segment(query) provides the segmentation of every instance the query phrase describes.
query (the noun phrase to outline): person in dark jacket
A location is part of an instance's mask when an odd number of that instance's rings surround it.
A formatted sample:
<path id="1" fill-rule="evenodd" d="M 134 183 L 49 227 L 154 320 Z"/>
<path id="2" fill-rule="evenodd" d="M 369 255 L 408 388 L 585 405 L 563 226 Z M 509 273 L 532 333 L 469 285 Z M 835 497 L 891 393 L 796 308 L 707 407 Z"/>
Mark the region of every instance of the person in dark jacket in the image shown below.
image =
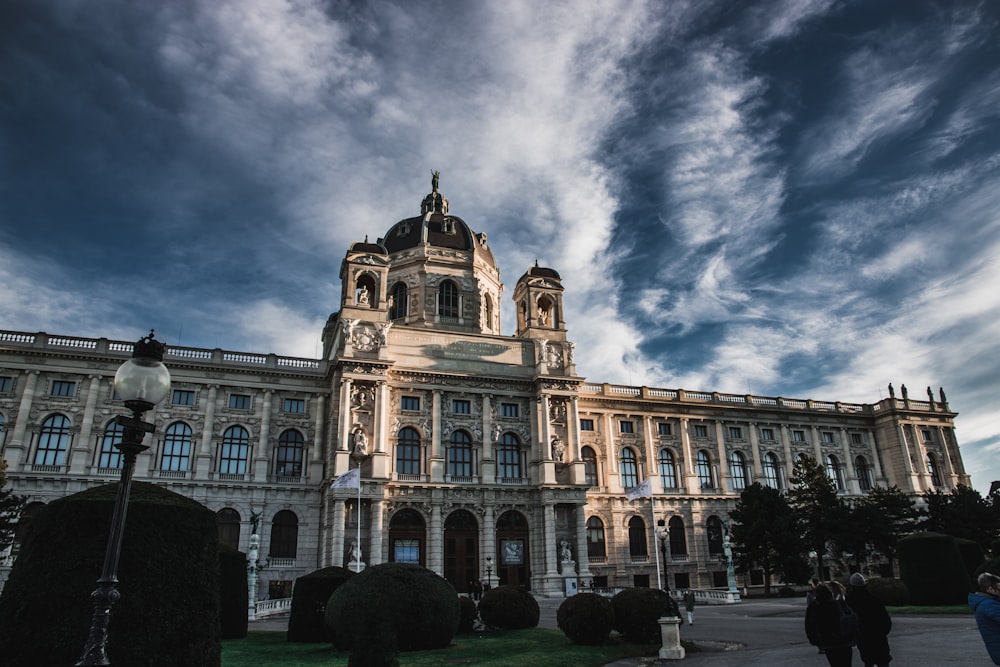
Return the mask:
<path id="1" fill-rule="evenodd" d="M 814 603 L 807 606 L 805 618 L 805 628 L 807 637 L 810 643 L 820 648 L 826 656 L 828 662 L 831 667 L 852 667 L 852 641 L 843 638 L 840 634 L 841 603 L 834 599 L 830 589 L 826 584 L 821 584 L 816 587 L 816 599 Z"/>
<path id="2" fill-rule="evenodd" d="M 977 580 L 979 592 L 969 594 L 968 603 L 970 607 L 975 613 L 977 625 L 988 652 L 995 665 L 1000 665 L 1000 577 L 989 573 L 982 573 Z"/>
<path id="3" fill-rule="evenodd" d="M 892 626 L 891 619 L 883 603 L 869 591 L 865 578 L 859 573 L 855 573 L 850 577 L 846 600 L 859 619 L 860 637 L 857 643 L 858 651 L 865 667 L 886 667 L 892 659 L 887 638 Z"/>

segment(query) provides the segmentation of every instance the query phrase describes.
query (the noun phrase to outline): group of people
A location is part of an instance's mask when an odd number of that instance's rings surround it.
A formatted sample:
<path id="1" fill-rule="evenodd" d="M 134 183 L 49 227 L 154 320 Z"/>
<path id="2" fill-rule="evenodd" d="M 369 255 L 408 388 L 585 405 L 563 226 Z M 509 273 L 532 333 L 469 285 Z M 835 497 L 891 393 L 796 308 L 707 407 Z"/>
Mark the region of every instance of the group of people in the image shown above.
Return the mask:
<path id="1" fill-rule="evenodd" d="M 480 580 L 476 580 L 475 582 L 469 581 L 469 587 L 472 599 L 478 602 L 484 593 L 489 591 L 491 587 L 489 583 L 484 583 Z"/>
<path id="2" fill-rule="evenodd" d="M 892 626 L 891 619 L 883 603 L 869 591 L 864 576 L 855 572 L 850 578 L 847 589 L 839 582 L 833 581 L 826 583 L 813 579 L 811 589 L 808 594 L 805 627 L 807 638 L 826 658 L 831 667 L 851 667 L 853 658 L 853 647 L 856 646 L 865 667 L 885 667 L 892 660 L 887 638 Z"/>

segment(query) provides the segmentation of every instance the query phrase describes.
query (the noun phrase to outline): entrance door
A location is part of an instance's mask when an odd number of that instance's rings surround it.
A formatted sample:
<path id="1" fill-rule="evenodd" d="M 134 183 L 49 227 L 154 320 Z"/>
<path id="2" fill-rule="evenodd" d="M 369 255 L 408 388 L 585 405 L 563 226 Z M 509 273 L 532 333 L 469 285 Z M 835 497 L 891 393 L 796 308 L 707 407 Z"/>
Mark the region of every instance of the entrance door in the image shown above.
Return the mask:
<path id="1" fill-rule="evenodd" d="M 516 511 L 509 511 L 500 516 L 497 522 L 497 575 L 501 585 L 522 586 L 530 590 L 530 553 L 528 535 L 528 524 L 523 514 Z"/>
<path id="2" fill-rule="evenodd" d="M 447 517 L 444 528 L 444 576 L 459 593 L 472 593 L 472 584 L 479 579 L 478 548 L 478 524 L 474 516 L 469 511 L 457 510 Z"/>

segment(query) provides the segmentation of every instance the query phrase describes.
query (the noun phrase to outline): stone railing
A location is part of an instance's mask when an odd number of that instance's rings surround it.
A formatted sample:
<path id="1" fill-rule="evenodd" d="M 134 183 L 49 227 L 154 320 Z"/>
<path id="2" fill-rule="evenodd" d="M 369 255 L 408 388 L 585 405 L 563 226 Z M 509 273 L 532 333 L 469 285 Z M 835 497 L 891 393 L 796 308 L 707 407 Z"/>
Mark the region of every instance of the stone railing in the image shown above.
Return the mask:
<path id="1" fill-rule="evenodd" d="M 270 616 L 290 613 L 291 603 L 291 598 L 280 598 L 282 599 L 260 600 L 255 603 L 255 615 L 257 620 Z"/>

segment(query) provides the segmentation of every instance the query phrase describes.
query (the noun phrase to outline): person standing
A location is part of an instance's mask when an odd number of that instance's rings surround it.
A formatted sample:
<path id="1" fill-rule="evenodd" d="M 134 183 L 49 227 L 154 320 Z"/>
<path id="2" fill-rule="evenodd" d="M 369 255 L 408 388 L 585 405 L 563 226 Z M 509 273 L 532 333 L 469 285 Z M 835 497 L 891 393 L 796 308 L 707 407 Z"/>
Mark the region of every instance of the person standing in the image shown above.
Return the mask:
<path id="1" fill-rule="evenodd" d="M 695 596 L 691 589 L 687 589 L 683 596 L 683 600 L 689 625 L 693 625 L 694 618 Z"/>
<path id="2" fill-rule="evenodd" d="M 852 667 L 853 641 L 842 636 L 840 620 L 842 612 L 841 603 L 834 599 L 833 594 L 827 585 L 819 584 L 816 588 L 816 601 L 806 607 L 805 624 L 806 635 L 810 643 L 820 648 L 831 667 Z"/>
<path id="3" fill-rule="evenodd" d="M 1000 666 L 1000 577 L 993 574 L 984 572 L 977 578 L 978 592 L 970 593 L 968 599 L 969 606 L 975 613 L 976 622 L 988 653 L 995 664 Z"/>
<path id="4" fill-rule="evenodd" d="M 857 644 L 858 651 L 865 667 L 886 667 L 892 659 L 887 636 L 891 630 L 892 624 L 891 619 L 883 603 L 869 591 L 865 577 L 859 573 L 853 573 L 850 578 L 846 599 L 849 606 L 853 609 L 859 620 L 860 634 Z"/>

